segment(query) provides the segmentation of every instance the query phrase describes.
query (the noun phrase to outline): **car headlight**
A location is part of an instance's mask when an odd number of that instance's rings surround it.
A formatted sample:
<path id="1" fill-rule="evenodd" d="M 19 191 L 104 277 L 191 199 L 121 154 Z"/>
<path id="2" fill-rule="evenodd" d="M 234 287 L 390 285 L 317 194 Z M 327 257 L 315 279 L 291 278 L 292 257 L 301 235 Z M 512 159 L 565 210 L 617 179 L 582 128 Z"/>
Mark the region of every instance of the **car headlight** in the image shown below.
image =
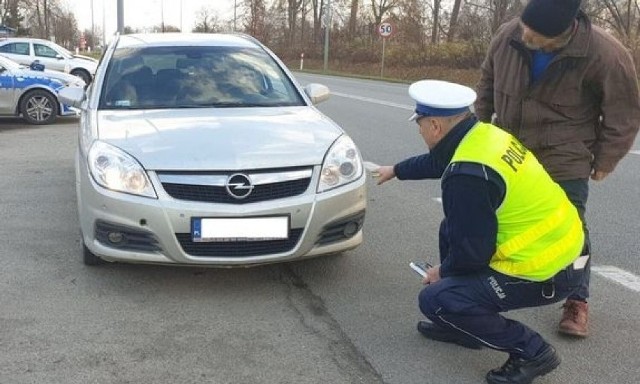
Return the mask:
<path id="1" fill-rule="evenodd" d="M 317 190 L 319 193 L 324 192 L 351 182 L 361 177 L 363 172 L 363 168 L 361 158 L 357 148 L 350 137 L 343 135 L 333 144 L 326 155 L 322 166 L 319 184 Z"/>
<path id="2" fill-rule="evenodd" d="M 88 163 L 90 172 L 95 181 L 100 185 L 110 190 L 148 197 L 157 198 L 155 191 L 144 169 L 137 161 L 137 160 L 125 152 L 113 146 L 100 141 L 95 141 L 90 148 L 88 155 Z"/>

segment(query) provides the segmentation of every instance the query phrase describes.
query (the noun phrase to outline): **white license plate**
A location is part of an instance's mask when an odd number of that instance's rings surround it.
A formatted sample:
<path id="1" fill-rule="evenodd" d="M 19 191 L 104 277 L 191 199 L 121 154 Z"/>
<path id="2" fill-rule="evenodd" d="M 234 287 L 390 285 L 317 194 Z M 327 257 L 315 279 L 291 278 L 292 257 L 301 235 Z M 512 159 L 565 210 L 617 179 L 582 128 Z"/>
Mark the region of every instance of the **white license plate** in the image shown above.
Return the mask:
<path id="1" fill-rule="evenodd" d="M 289 216 L 279 216 L 277 217 L 233 218 L 194 218 L 192 221 L 192 240 L 195 242 L 222 242 L 245 241 L 253 241 L 276 240 L 287 239 L 289 234 Z"/>

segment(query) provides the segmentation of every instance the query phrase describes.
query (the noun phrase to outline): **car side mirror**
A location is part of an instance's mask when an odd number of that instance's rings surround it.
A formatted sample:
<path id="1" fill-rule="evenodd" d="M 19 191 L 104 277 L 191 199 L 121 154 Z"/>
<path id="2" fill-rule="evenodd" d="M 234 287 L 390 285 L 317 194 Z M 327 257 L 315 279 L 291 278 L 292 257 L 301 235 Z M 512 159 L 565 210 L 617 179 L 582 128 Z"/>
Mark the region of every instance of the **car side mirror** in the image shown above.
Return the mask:
<path id="1" fill-rule="evenodd" d="M 82 104 L 86 98 L 86 94 L 84 88 L 74 87 L 65 87 L 59 91 L 58 98 L 62 103 L 73 107 L 80 108 Z"/>
<path id="2" fill-rule="evenodd" d="M 311 83 L 304 87 L 305 92 L 313 104 L 315 105 L 325 101 L 329 98 L 330 94 L 329 88 L 323 85 L 315 83 Z"/>
<path id="3" fill-rule="evenodd" d="M 45 69 L 45 65 L 44 65 L 37 60 L 34 60 L 29 66 L 30 69 L 36 71 L 44 71 Z"/>

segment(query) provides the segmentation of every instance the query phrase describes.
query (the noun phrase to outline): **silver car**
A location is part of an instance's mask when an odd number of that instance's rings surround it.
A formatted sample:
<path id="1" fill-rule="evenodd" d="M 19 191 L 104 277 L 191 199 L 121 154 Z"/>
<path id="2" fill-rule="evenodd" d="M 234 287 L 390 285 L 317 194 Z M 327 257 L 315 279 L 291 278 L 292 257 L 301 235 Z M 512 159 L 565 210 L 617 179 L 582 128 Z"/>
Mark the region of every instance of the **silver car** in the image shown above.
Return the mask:
<path id="1" fill-rule="evenodd" d="M 349 250 L 361 244 L 366 202 L 365 178 L 360 153 L 351 138 L 338 126 L 312 105 L 329 97 L 329 89 L 316 83 L 301 88 L 276 56 L 256 40 L 245 35 L 185 34 L 139 34 L 119 36 L 108 48 L 91 85 L 86 91 L 79 88 L 64 89 L 61 98 L 82 110 L 76 164 L 77 199 L 85 265 L 95 265 L 104 261 L 225 266 L 261 264 L 286 261 Z"/>
<path id="2" fill-rule="evenodd" d="M 34 71 L 7 58 L 0 57 L 0 116 L 21 116 L 27 123 L 40 125 L 53 123 L 59 115 L 77 115 L 76 111 L 58 101 L 57 95 L 60 90 L 67 86 L 84 87 L 85 83 L 79 78 L 71 75 L 58 72 L 42 71 Z"/>
<path id="3" fill-rule="evenodd" d="M 20 64 L 29 65 L 36 61 L 44 65 L 47 69 L 71 74 L 80 77 L 87 85 L 91 82 L 97 66 L 98 60 L 87 56 L 73 54 L 63 47 L 50 41 L 42 39 L 21 37 L 14 38 L 6 38 L 0 39 L 0 55 L 4 56 Z"/>

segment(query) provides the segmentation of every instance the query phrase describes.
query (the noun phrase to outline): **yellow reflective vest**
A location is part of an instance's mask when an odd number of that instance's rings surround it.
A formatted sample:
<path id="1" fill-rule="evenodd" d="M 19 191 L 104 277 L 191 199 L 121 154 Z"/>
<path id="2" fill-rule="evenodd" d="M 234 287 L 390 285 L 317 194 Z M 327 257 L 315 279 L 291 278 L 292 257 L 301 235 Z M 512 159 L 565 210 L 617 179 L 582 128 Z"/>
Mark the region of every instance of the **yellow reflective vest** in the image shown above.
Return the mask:
<path id="1" fill-rule="evenodd" d="M 497 127 L 484 123 L 477 123 L 461 141 L 452 158 L 451 163 L 460 162 L 471 162 L 483 164 L 496 171 L 505 182 L 506 190 L 504 200 L 496 212 L 498 221 L 497 248 L 489 263 L 491 268 L 504 274 L 532 281 L 543 281 L 550 278 L 573 262 L 580 255 L 584 241 L 584 234 L 581 221 L 577 211 L 560 186 L 554 182 L 532 153 L 513 136 Z"/>

